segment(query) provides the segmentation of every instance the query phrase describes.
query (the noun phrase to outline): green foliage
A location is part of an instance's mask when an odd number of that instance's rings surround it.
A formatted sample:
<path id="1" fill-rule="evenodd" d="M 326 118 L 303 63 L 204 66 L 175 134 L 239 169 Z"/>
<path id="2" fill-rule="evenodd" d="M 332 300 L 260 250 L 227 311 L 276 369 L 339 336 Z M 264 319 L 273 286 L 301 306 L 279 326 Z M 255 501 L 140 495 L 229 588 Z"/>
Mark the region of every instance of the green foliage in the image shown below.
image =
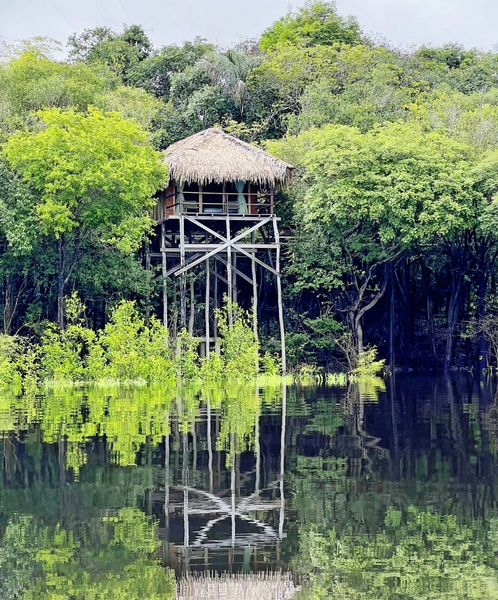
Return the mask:
<path id="1" fill-rule="evenodd" d="M 98 341 L 90 351 L 88 360 L 90 375 L 93 379 L 107 379 L 120 381 L 131 380 L 165 381 L 173 376 L 174 367 L 167 330 L 163 328 L 156 318 L 152 317 L 148 326 L 136 310 L 133 302 L 127 301 L 122 301 L 111 312 L 110 320 L 98 337 Z"/>
<path id="2" fill-rule="evenodd" d="M 438 599 L 458 600 L 462 598 L 483 599 L 488 598 L 496 592 L 496 566 L 488 562 L 495 542 L 490 532 L 477 521 L 462 526 L 453 515 L 445 516 L 411 507 L 405 512 L 389 507 L 386 512 L 383 529 L 370 535 L 350 533 L 339 534 L 334 529 L 324 536 L 312 530 L 305 532 L 301 540 L 302 557 L 311 572 L 312 587 L 310 596 L 317 599 L 333 597 L 338 598 L 361 600 L 374 596 L 379 599 L 398 597 L 414 600 L 424 597 Z"/>
<path id="3" fill-rule="evenodd" d="M 99 235 L 103 241 L 128 249 L 135 248 L 151 225 L 147 211 L 152 205 L 151 197 L 165 182 L 166 176 L 164 168 L 160 163 L 160 156 L 148 146 L 145 134 L 133 123 L 113 113 L 105 114 L 91 107 L 87 113 L 79 113 L 72 110 L 46 109 L 38 112 L 38 116 L 44 127 L 38 131 L 17 133 L 11 136 L 3 149 L 3 153 L 12 168 L 22 176 L 23 180 L 40 194 L 39 203 L 35 208 L 34 217 L 44 233 L 57 238 L 78 228 L 87 229 Z"/>
<path id="4" fill-rule="evenodd" d="M 186 329 L 182 329 L 178 335 L 176 341 L 177 346 L 176 351 L 176 355 L 177 375 L 187 380 L 191 380 L 197 377 L 199 372 L 198 340 L 190 335 Z"/>
<path id="5" fill-rule="evenodd" d="M 209 360 L 200 360 L 198 351 L 199 341 L 183 328 L 175 339 L 171 339 L 168 332 L 153 315 L 146 324 L 134 302 L 123 300 L 116 304 L 110 312 L 109 321 L 103 329 L 95 332 L 85 325 L 85 307 L 74 292 L 70 297 L 65 299 L 65 313 L 67 325 L 63 330 L 53 323 L 44 323 L 39 345 L 32 346 L 22 343 L 15 337 L 0 336 L 0 372 L 3 376 L 2 385 L 19 385 L 24 380 L 38 379 L 42 381 L 64 383 L 102 380 L 121 382 L 133 381 L 170 382 L 179 378 L 184 381 L 199 379 L 213 380 L 228 379 L 250 379 L 256 377 L 259 371 L 259 347 L 254 337 L 250 316 L 237 305 L 225 306 L 216 313 L 221 340 L 221 356 L 211 352 Z M 264 374 L 276 375 L 280 369 L 274 359 L 267 355 L 263 358 Z M 234 321 L 230 324 L 230 311 Z"/>
<path id="6" fill-rule="evenodd" d="M 145 595 L 152 600 L 174 598 L 174 576 L 154 559 L 154 552 L 158 545 L 154 524 L 138 509 L 126 508 L 119 511 L 116 516 L 104 518 L 97 526 L 87 526 L 87 535 L 80 536 L 81 541 L 75 541 L 72 533 L 63 529 L 58 523 L 54 528 L 46 527 L 38 530 L 35 543 L 38 571 L 34 581 L 26 581 L 22 598 L 26 600 L 42 599 L 53 600 L 71 597 L 77 600 L 93 600 L 116 599 L 137 600 Z M 42 575 L 38 574 L 41 567 Z"/>
<path id="7" fill-rule="evenodd" d="M 79 64 L 71 65 L 54 61 L 32 48 L 0 65 L 0 88 L 2 92 L 0 103 L 0 124 L 10 132 L 33 120 L 29 113 L 46 108 L 72 108 L 83 111 L 90 105 L 94 103 L 97 96 L 113 89 L 117 81 L 108 70 L 98 67 Z"/>
<path id="8" fill-rule="evenodd" d="M 361 37 L 359 25 L 356 19 L 352 17 L 344 19 L 337 14 L 335 3 L 315 1 L 307 3 L 304 7 L 299 9 L 294 13 L 290 12 L 283 18 L 279 20 L 263 34 L 260 40 L 260 48 L 265 51 L 271 50 L 281 44 L 309 46 L 322 45 L 331 45 L 342 43 L 351 45 L 360 43 Z"/>
<path id="9" fill-rule="evenodd" d="M 18 338 L 0 333 L 0 387 L 9 387 L 7 386 L 17 387 L 21 384 L 22 378 L 19 369 L 18 363 L 21 358 L 20 342 Z"/>
<path id="10" fill-rule="evenodd" d="M 353 376 L 364 377 L 372 377 L 378 374 L 385 366 L 385 359 L 377 359 L 378 351 L 374 346 L 366 349 L 357 356 L 357 364 L 351 373 Z"/>
<path id="11" fill-rule="evenodd" d="M 223 308 L 217 310 L 215 315 L 221 337 L 221 355 L 223 363 L 223 370 L 224 376 L 230 379 L 248 379 L 256 376 L 259 369 L 258 365 L 259 361 L 258 355 L 259 347 L 258 343 L 254 336 L 250 315 L 236 304 L 226 301 Z"/>

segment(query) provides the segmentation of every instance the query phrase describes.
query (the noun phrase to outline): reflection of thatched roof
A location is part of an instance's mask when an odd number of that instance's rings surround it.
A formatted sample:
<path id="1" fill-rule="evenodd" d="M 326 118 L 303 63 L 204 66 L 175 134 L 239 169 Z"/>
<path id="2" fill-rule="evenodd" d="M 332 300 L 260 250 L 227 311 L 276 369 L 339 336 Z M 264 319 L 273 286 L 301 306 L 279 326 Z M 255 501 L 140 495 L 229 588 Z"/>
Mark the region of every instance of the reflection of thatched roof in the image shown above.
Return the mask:
<path id="1" fill-rule="evenodd" d="M 276 187 L 283 187 L 290 182 L 292 175 L 292 166 L 260 149 L 223 132 L 219 129 L 211 128 L 193 135 L 170 146 L 165 152 L 165 162 L 169 168 L 170 177 L 175 180 L 186 183 L 197 183 L 202 185 L 213 182 L 217 183 L 243 181 Z"/>
<path id="2" fill-rule="evenodd" d="M 233 575 L 224 574 L 220 576 L 207 574 L 190 574 L 187 579 L 181 579 L 177 585 L 176 600 L 218 600 L 222 599 L 235 600 L 290 600 L 300 588 L 294 586 L 290 574 L 274 573 L 269 572 L 244 575 L 237 574 Z"/>

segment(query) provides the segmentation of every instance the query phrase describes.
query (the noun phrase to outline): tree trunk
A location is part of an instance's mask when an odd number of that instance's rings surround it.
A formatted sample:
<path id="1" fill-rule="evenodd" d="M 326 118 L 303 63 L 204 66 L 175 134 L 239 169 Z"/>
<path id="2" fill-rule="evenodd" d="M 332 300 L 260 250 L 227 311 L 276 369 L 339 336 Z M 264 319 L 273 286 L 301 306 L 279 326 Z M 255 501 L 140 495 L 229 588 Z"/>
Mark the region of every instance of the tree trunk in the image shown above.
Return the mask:
<path id="1" fill-rule="evenodd" d="M 486 302 L 487 280 L 487 273 L 484 266 L 479 270 L 477 275 L 478 279 L 477 286 L 477 317 L 479 328 L 478 351 L 478 369 L 480 374 L 487 366 L 488 345 L 486 337 L 483 333 L 481 325 L 486 315 Z"/>
<path id="2" fill-rule="evenodd" d="M 59 260 L 58 283 L 57 306 L 57 322 L 60 328 L 64 330 L 64 301 L 65 279 L 64 235 L 65 234 L 61 234 L 58 246 Z"/>
<path id="3" fill-rule="evenodd" d="M 364 349 L 363 328 L 361 322 L 361 317 L 355 319 L 355 332 L 357 343 L 357 347 L 358 355 L 361 355 L 363 353 Z"/>
<path id="4" fill-rule="evenodd" d="M 431 351 L 431 356 L 435 366 L 437 364 L 437 354 L 435 334 L 434 309 L 434 296 L 431 281 L 431 276 L 430 271 L 426 264 L 421 260 L 422 279 L 424 284 L 426 296 L 426 314 L 430 349 Z"/>
<path id="5" fill-rule="evenodd" d="M 457 326 L 462 298 L 463 284 L 461 272 L 457 271 L 452 277 L 451 293 L 448 306 L 447 326 L 448 324 L 447 340 L 445 356 L 445 372 L 449 372 L 453 357 L 455 342 L 455 331 Z"/>
<path id="6" fill-rule="evenodd" d="M 391 277 L 391 290 L 390 305 L 389 328 L 389 362 L 391 373 L 395 373 L 395 305 L 395 282 L 394 271 Z"/>

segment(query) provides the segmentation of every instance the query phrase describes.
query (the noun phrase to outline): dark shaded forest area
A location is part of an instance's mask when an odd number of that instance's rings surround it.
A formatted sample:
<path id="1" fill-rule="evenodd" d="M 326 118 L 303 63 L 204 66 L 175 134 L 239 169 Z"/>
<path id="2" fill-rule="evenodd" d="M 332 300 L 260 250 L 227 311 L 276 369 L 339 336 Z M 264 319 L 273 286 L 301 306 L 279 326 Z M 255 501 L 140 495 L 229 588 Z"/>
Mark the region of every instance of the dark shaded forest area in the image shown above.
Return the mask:
<path id="1" fill-rule="evenodd" d="M 111 308 L 121 299 L 131 299 L 143 312 L 159 310 L 160 273 L 145 270 L 144 251 L 151 228 L 151 199 L 167 178 L 159 152 L 174 142 L 213 125 L 246 141 L 258 144 L 296 166 L 293 187 L 278 196 L 276 207 L 285 235 L 285 304 L 289 366 L 310 365 L 331 370 L 352 370 L 373 346 L 391 367 L 425 369 L 460 367 L 491 368 L 498 356 L 498 298 L 496 292 L 498 240 L 498 54 L 466 49 L 458 45 L 402 51 L 368 39 L 355 18 L 339 16 L 332 2 L 314 2 L 284 16 L 257 39 L 223 50 L 203 39 L 154 48 L 140 25 L 125 26 L 121 33 L 98 27 L 69 37 L 67 60 L 55 60 L 57 44 L 47 39 L 32 40 L 2 50 L 0 81 L 0 327 L 5 335 L 38 337 L 49 321 L 64 327 L 64 298 L 76 291 L 86 307 L 86 326 L 102 329 Z M 278 335 L 273 284 L 267 281 L 261 288 L 260 339 L 265 350 L 276 351 Z"/>

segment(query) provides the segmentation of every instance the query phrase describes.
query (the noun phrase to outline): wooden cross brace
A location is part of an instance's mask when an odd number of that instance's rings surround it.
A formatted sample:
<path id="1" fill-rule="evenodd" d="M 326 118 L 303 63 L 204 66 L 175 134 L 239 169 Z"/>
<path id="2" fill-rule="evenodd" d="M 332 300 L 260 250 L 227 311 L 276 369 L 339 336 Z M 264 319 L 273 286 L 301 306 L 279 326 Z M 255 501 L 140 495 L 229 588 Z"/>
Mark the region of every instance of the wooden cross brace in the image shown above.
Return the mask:
<path id="1" fill-rule="evenodd" d="M 278 271 L 247 251 L 236 243 L 273 220 L 270 217 L 257 223 L 245 231 L 241 233 L 232 239 L 229 239 L 225 236 L 215 231 L 200 221 L 188 216 L 184 216 L 185 219 L 202 228 L 212 235 L 220 239 L 222 243 L 216 248 L 206 254 L 175 271 L 173 275 L 178 276 L 183 274 L 199 264 L 224 251 L 229 247 L 253 260 L 271 272 L 277 277 L 281 276 Z"/>

